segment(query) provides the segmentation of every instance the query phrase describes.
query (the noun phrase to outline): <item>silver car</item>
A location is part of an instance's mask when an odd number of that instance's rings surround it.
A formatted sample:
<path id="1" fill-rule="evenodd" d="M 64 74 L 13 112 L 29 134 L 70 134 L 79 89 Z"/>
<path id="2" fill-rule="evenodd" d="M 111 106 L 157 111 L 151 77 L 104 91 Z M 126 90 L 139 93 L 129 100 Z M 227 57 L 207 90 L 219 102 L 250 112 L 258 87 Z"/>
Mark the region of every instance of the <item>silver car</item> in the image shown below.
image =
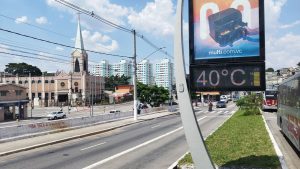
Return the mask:
<path id="1" fill-rule="evenodd" d="M 55 120 L 61 118 L 59 119 L 66 118 L 66 114 L 64 112 L 60 111 L 58 112 L 52 112 L 47 115 L 48 120 Z"/>

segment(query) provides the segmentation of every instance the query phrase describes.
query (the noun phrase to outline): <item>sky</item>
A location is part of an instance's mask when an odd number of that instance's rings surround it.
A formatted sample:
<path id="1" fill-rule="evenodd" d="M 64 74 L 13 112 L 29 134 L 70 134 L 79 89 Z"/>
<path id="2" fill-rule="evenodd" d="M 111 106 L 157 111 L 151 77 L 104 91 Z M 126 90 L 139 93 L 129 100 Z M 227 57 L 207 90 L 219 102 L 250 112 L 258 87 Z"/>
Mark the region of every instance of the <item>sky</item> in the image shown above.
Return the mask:
<path id="1" fill-rule="evenodd" d="M 172 56 L 173 54 L 173 40 L 176 9 L 177 0 L 69 0 L 67 1 L 79 6 L 123 27 L 130 29 L 134 29 L 155 44 L 158 48 L 162 48 Z M 77 20 L 78 14 L 73 10 L 53 0 L 40 0 L 36 1 L 28 0 L 1 0 L 0 13 L 0 28 L 27 35 L 70 46 L 74 46 L 77 26 Z M 271 67 L 277 69 L 288 67 L 295 67 L 300 60 L 300 12 L 298 8 L 300 5 L 300 0 L 265 0 L 266 48 L 266 68 Z M 6 64 L 13 62 L 25 62 L 37 66 L 43 71 L 54 72 L 58 70 L 70 71 L 70 66 L 71 54 L 74 49 L 39 41 L 5 32 L 0 30 L 0 71 L 4 70 Z M 108 26 L 99 21 L 87 15 L 81 14 L 80 16 L 85 49 L 130 57 L 133 56 L 133 35 Z M 152 63 L 156 63 L 165 58 L 171 58 L 161 51 L 155 52 L 157 50 L 152 47 L 139 38 L 137 38 L 137 60 L 139 61 L 150 54 L 156 52 L 148 58 Z M 189 62 L 188 25 L 188 0 L 184 1 L 184 41 L 186 65 L 187 67 Z M 100 54 L 94 54 L 88 52 L 90 64 L 96 63 L 104 59 L 109 61 L 111 64 L 119 62 L 122 58 Z M 10 53 L 46 59 L 54 59 L 60 63 L 21 57 L 12 56 L 4 53 Z"/>

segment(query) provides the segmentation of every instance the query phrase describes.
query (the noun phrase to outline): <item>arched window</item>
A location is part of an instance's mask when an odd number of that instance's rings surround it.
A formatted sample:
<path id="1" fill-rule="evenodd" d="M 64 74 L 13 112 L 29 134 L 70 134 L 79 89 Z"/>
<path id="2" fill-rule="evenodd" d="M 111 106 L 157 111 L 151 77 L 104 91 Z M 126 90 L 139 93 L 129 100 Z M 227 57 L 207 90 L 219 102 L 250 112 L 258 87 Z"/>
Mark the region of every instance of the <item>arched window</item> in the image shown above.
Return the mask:
<path id="1" fill-rule="evenodd" d="M 41 83 L 41 80 L 38 80 L 38 83 Z"/>
<path id="2" fill-rule="evenodd" d="M 19 80 L 19 84 L 22 84 L 24 82 L 20 81 Z"/>
<path id="3" fill-rule="evenodd" d="M 80 72 L 80 68 L 78 58 L 76 58 L 75 65 L 75 72 Z"/>
<path id="4" fill-rule="evenodd" d="M 51 83 L 55 83 L 55 81 L 53 80 L 51 80 Z"/>
<path id="5" fill-rule="evenodd" d="M 45 83 L 49 83 L 49 81 L 47 80 L 45 80 Z"/>
<path id="6" fill-rule="evenodd" d="M 33 79 L 31 83 L 35 83 L 35 79 L 34 81 Z"/>
<path id="7" fill-rule="evenodd" d="M 26 79 L 24 83 L 27 84 L 28 82 Z"/>
<path id="8" fill-rule="evenodd" d="M 15 84 L 15 81 L 12 81 L 12 84 Z"/>

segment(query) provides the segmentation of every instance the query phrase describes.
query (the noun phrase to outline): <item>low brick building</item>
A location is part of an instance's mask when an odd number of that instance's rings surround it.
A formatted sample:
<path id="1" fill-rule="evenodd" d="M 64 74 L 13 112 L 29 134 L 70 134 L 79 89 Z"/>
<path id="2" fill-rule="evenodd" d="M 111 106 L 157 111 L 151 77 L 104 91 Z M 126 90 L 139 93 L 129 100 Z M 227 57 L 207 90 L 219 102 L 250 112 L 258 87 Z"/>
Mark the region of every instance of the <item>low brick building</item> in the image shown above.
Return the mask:
<path id="1" fill-rule="evenodd" d="M 29 101 L 28 97 L 26 95 L 26 89 L 28 88 L 19 85 L 13 84 L 6 84 L 0 83 L 0 121 L 11 120 L 16 119 L 17 115 L 18 115 L 20 119 L 24 119 L 27 118 L 27 105 Z"/>

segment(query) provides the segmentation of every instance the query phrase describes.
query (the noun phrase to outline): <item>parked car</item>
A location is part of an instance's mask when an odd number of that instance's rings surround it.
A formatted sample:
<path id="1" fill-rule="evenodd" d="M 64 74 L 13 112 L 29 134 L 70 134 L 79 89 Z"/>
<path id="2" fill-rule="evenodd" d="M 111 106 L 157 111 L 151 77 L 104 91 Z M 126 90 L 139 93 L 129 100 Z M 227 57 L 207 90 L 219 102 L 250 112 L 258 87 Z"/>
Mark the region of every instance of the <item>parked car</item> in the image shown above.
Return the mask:
<path id="1" fill-rule="evenodd" d="M 63 111 L 60 111 L 56 112 L 52 112 L 47 115 L 48 120 L 54 120 L 59 119 L 66 118 L 66 113 L 62 112 Z"/>
<path id="2" fill-rule="evenodd" d="M 227 106 L 225 101 L 218 101 L 216 105 L 216 108 L 226 108 Z"/>
<path id="3" fill-rule="evenodd" d="M 111 110 L 110 113 L 120 113 L 120 110 Z"/>

